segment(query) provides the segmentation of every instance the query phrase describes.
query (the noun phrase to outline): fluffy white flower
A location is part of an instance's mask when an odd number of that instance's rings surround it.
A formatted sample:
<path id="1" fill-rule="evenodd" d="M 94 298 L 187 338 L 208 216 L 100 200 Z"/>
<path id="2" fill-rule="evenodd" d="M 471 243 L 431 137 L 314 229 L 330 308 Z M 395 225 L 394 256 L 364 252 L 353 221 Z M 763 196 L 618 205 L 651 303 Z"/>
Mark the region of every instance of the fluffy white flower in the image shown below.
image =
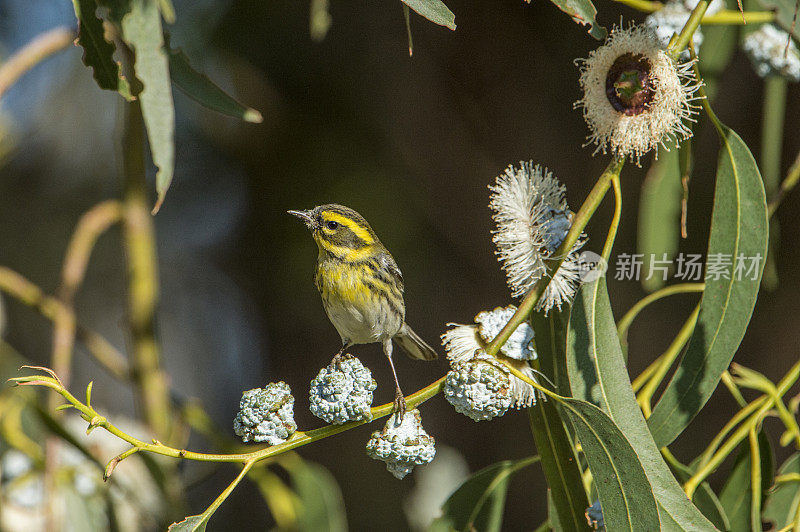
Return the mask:
<path id="1" fill-rule="evenodd" d="M 671 0 L 665 4 L 663 8 L 648 15 L 643 23 L 654 30 L 662 47 L 666 48 L 674 33 L 678 33 L 682 30 L 689 18 L 691 12 L 696 6 L 699 0 Z M 696 53 L 700 56 L 700 48 L 703 41 L 702 27 L 698 27 L 695 31 L 692 39 Z M 711 0 L 704 15 L 711 15 L 721 10 L 725 3 L 721 0 Z M 688 50 L 684 50 L 681 54 L 681 60 L 685 61 L 689 59 L 690 55 Z"/>
<path id="2" fill-rule="evenodd" d="M 781 75 L 794 82 L 800 81 L 800 51 L 795 43 L 786 32 L 771 24 L 763 24 L 758 30 L 754 31 L 746 36 L 743 43 L 743 48 L 749 57 L 758 75 L 763 78 L 772 75 Z M 785 55 L 787 44 L 789 44 L 788 51 Z"/>
<path id="3" fill-rule="evenodd" d="M 427 464 L 432 461 L 435 455 L 435 439 L 426 433 L 421 424 L 421 416 L 417 408 L 406 412 L 403 418 L 399 421 L 397 412 L 391 415 L 382 431 L 375 431 L 366 445 L 366 452 L 372 459 L 385 461 L 387 470 L 399 479 L 403 479 L 417 465 Z"/>
<path id="4" fill-rule="evenodd" d="M 489 206 L 494 212 L 493 218 L 497 225 L 493 239 L 498 248 L 497 253 L 503 265 L 513 297 L 522 297 L 547 273 L 546 261 L 555 257 L 554 253 L 562 243 L 571 225 L 572 214 L 569 210 L 565 198 L 565 189 L 547 169 L 528 161 L 520 163 L 519 169 L 509 166 L 490 188 L 492 192 Z M 554 306 L 559 308 L 573 298 L 579 282 L 581 269 L 578 252 L 586 240 L 579 240 L 571 249 L 537 304 L 536 309 L 547 312 Z"/>
<path id="5" fill-rule="evenodd" d="M 442 335 L 442 339 L 451 368 L 455 371 L 460 371 L 464 374 L 459 379 L 467 384 L 472 378 L 466 376 L 463 364 L 478 362 L 489 363 L 507 374 L 510 382 L 510 397 L 514 406 L 518 408 L 527 407 L 536 403 L 536 390 L 529 384 L 513 375 L 507 368 L 485 353 L 486 341 L 481 337 L 480 327 L 473 325 L 465 325 L 449 324 L 454 326 Z M 536 376 L 532 369 L 525 359 L 516 358 L 505 356 L 501 350 L 500 355 L 505 357 L 505 361 L 534 381 L 536 382 Z M 531 348 L 532 358 L 536 358 L 536 352 Z M 516 330 L 515 334 L 523 327 L 528 327 L 526 323 Z M 460 393 L 454 389 L 452 394 L 454 397 Z M 502 392 L 498 396 L 506 394 Z M 454 379 L 453 385 L 457 384 Z"/>
<path id="6" fill-rule="evenodd" d="M 587 143 L 598 145 L 594 153 L 610 151 L 619 157 L 628 157 L 638 164 L 642 155 L 661 146 L 668 150 L 667 143 L 676 143 L 693 135 L 685 122 L 692 121 L 697 107 L 693 102 L 699 85 L 692 70 L 692 62 L 677 64 L 667 53 L 652 28 L 640 24 L 626 29 L 615 28 L 610 34 L 605 44 L 591 52 L 588 58 L 577 61 L 581 68 L 580 84 L 585 94 L 574 106 L 583 108 L 583 116 L 590 130 Z"/>

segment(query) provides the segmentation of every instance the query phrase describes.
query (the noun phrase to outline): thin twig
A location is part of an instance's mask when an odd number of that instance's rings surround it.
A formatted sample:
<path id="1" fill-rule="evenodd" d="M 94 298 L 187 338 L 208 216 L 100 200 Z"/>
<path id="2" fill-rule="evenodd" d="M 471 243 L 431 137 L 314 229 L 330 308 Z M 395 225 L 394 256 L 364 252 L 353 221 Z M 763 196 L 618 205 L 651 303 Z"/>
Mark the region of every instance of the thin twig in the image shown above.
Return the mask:
<path id="1" fill-rule="evenodd" d="M 17 80 L 34 67 L 50 56 L 64 49 L 74 42 L 76 36 L 71 29 L 64 27 L 59 27 L 47 31 L 39 35 L 16 52 L 5 62 L 0 67 L 0 99 Z"/>
<path id="2" fill-rule="evenodd" d="M 72 312 L 62 302 L 55 298 L 47 295 L 36 285 L 20 274 L 4 266 L 0 266 L 0 291 L 5 293 L 37 311 L 44 317 L 52 321 L 57 320 L 57 315 Z M 91 355 L 112 375 L 118 379 L 127 379 L 130 375 L 130 370 L 125 356 L 100 334 L 77 322 L 76 329 L 76 336 L 86 347 Z"/>

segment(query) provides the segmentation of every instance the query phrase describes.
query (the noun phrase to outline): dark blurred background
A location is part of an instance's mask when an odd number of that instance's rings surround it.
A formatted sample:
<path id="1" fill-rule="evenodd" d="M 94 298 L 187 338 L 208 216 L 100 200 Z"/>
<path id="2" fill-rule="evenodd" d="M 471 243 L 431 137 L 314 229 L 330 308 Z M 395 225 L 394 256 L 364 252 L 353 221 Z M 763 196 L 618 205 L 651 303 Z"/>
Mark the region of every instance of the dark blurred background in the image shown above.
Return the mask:
<path id="1" fill-rule="evenodd" d="M 229 436 L 241 391 L 283 379 L 294 389 L 296 418 L 301 429 L 322 425 L 307 411 L 307 384 L 339 348 L 339 337 L 325 315 L 311 278 L 317 250 L 306 229 L 285 211 L 331 202 L 349 205 L 367 218 L 404 271 L 408 322 L 433 345 L 449 322 L 469 323 L 477 312 L 512 302 L 491 243 L 487 185 L 508 165 L 529 158 L 548 167 L 567 187 L 568 204 L 576 210 L 609 159 L 582 147 L 587 130 L 573 102 L 580 98 L 575 60 L 599 44 L 549 2 L 449 0 L 458 28 L 454 33 L 411 14 L 415 54 L 409 58 L 401 2 L 331 2 L 332 27 L 320 43 L 310 39 L 308 1 L 175 1 L 178 20 L 170 29 L 172 45 L 183 47 L 195 66 L 266 117 L 262 125 L 245 124 L 207 112 L 177 92 L 176 176 L 164 206 L 156 217 L 162 293 L 158 330 L 173 388 L 183 397 L 199 397 Z M 5 96 L 0 112 L 3 151 L 10 150 L 0 169 L 0 263 L 23 273 L 47 291 L 55 290 L 65 246 L 80 214 L 99 201 L 120 196 L 116 131 L 120 98 L 97 88 L 73 47 L 36 68 Z M 782 238 L 778 256 L 779 288 L 763 294 L 736 360 L 778 380 L 798 356 L 800 321 L 800 254 L 796 241 L 800 219 L 796 192 L 779 210 Z M 352 530 L 406 530 L 403 506 L 420 470 L 400 482 L 364 455 L 364 445 L 374 425 L 301 448 L 300 454 L 327 467 L 341 485 Z M 481 425 L 455 412 L 440 396 L 421 407 L 425 428 L 438 442 L 462 452 L 471 472 L 502 459 L 525 457 L 535 452 L 524 411 Z M 123 348 L 124 264 L 117 230 L 99 240 L 77 305 L 81 318 Z M 762 83 L 739 51 L 720 81 L 714 106 L 721 119 L 740 134 L 758 157 Z M 694 307 L 696 295 L 670 297 L 645 311 L 630 331 L 630 367 L 634 376 L 661 353 Z M 692 177 L 687 240 L 680 243 L 683 253 L 701 253 L 705 250 L 718 142 L 711 126 L 702 118 L 695 141 L 696 167 Z M 45 29 L 74 22 L 71 4 L 52 0 L 4 0 L 0 2 L 0 52 L 6 55 Z M 546 489 L 539 468 L 523 470 L 512 482 L 504 521 L 508 530 L 532 530 L 546 517 Z M 9 317 L 5 339 L 36 364 L 48 363 L 51 324 L 5 297 Z M 210 530 L 265 528 L 272 520 L 256 489 L 245 482 L 211 520 Z M 737 408 L 723 388 L 674 446 L 677 457 L 688 460 L 700 451 Z M 83 353 L 78 353 L 73 381 L 78 388 L 93 378 L 95 402 L 115 412 L 134 413 L 132 398 Z M 615 253 L 635 253 L 639 191 L 650 159 L 640 168 L 628 164 L 623 172 L 624 214 Z M 425 364 L 398 357 L 398 369 L 406 394 L 444 375 L 446 360 Z M 800 89 L 789 86 L 783 174 L 800 148 Z M 377 345 L 354 348 L 379 381 L 375 404 L 392 400 L 391 373 Z M 233 477 L 232 469 L 224 467 L 190 490 L 190 513 L 199 513 Z M 618 317 L 645 293 L 637 282 L 609 280 L 612 302 Z M 641 14 L 601 0 L 599 22 L 605 26 L 644 19 Z M 588 249 L 600 251 L 610 217 L 610 198 L 590 224 Z"/>

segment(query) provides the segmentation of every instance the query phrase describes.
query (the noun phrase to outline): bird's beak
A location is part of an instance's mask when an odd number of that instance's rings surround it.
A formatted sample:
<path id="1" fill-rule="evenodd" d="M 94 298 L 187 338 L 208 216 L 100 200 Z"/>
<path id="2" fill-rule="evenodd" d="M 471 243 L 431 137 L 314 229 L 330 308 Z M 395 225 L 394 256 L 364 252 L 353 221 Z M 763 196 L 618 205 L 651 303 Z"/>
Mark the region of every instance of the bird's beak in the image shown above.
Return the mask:
<path id="1" fill-rule="evenodd" d="M 303 220 L 307 227 L 312 228 L 314 227 L 314 220 L 311 214 L 310 210 L 306 211 L 288 210 L 287 212 Z"/>

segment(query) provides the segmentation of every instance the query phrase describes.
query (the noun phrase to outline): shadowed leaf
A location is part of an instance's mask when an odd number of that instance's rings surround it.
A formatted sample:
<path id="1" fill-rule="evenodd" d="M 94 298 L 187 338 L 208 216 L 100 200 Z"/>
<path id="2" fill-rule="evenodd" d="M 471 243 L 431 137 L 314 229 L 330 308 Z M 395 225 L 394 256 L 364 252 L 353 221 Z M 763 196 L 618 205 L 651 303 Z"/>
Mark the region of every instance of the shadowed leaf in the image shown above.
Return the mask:
<path id="1" fill-rule="evenodd" d="M 800 508 L 800 480 L 795 480 L 780 483 L 768 493 L 763 512 L 763 519 L 773 524 L 772 530 L 781 530 L 793 523 Z M 800 453 L 796 453 L 785 461 L 778 471 L 778 475 L 800 474 Z"/>
<path id="2" fill-rule="evenodd" d="M 536 461 L 536 457 L 513 461 L 507 460 L 487 467 L 472 475 L 454 492 L 442 506 L 443 515 L 432 523 L 431 530 L 440 531 L 450 530 L 463 531 L 477 530 L 490 532 L 502 530 L 502 519 L 509 479 L 515 473 Z"/>
<path id="3" fill-rule="evenodd" d="M 247 122 L 260 123 L 264 120 L 262 116 L 257 110 L 241 104 L 211 81 L 207 76 L 197 71 L 191 66 L 187 57 L 180 49 L 168 51 L 169 65 L 172 82 L 187 95 L 205 107 L 223 114 L 237 118 Z"/>
<path id="4" fill-rule="evenodd" d="M 572 17 L 573 21 L 584 26 L 589 25 L 588 31 L 591 36 L 598 40 L 606 39 L 607 31 L 603 26 L 598 25 L 595 19 L 597 10 L 590 0 L 551 0 L 556 7 L 565 13 Z"/>
<path id="5" fill-rule="evenodd" d="M 713 526 L 689 500 L 664 461 L 649 431 L 632 389 L 623 356 L 607 292 L 605 277 L 582 285 L 573 303 L 567 338 L 567 367 L 573 396 L 591 402 L 606 412 L 622 432 L 638 455 L 653 491 L 658 494 L 657 501 L 662 530 L 714 530 Z"/>
<path id="6" fill-rule="evenodd" d="M 84 64 L 92 69 L 93 76 L 100 88 L 117 92 L 127 100 L 133 100 L 129 84 L 122 74 L 120 65 L 113 59 L 114 45 L 104 39 L 103 22 L 96 16 L 97 6 L 96 0 L 73 0 L 74 9 L 79 23 L 77 43 L 83 48 L 84 52 L 82 58 Z"/>

